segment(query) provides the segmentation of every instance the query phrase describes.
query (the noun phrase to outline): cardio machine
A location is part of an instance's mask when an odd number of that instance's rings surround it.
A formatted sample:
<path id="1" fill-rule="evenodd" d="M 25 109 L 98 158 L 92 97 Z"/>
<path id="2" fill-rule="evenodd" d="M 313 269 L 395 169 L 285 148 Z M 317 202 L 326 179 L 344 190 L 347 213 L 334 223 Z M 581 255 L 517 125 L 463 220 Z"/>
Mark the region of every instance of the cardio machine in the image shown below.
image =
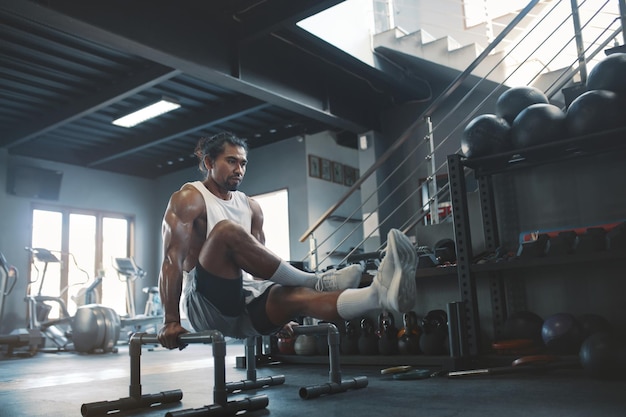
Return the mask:
<path id="1" fill-rule="evenodd" d="M 143 314 L 137 314 L 133 293 L 134 289 L 133 283 L 138 279 L 142 279 L 146 276 L 146 272 L 136 264 L 133 258 L 114 258 L 113 267 L 117 272 L 120 279 L 126 283 L 126 301 L 128 316 L 121 317 L 121 323 L 122 329 L 126 329 L 129 336 L 137 332 L 143 332 L 150 331 L 156 333 L 163 321 L 163 314 L 160 300 L 158 287 L 153 286 L 149 287 L 145 287 L 141 290 L 149 296 L 145 306 Z"/>
<path id="2" fill-rule="evenodd" d="M 21 328 L 12 330 L 8 335 L 0 334 L 0 346 L 5 346 L 7 356 L 17 355 L 22 356 L 34 356 L 37 352 L 40 346 L 44 345 L 45 339 L 38 329 L 29 329 Z M 0 251 L 0 324 L 3 322 L 6 297 L 10 295 L 19 279 L 18 269 L 9 264 L 3 254 Z"/>
<path id="3" fill-rule="evenodd" d="M 36 260 L 44 264 L 37 293 L 26 297 L 29 316 L 29 329 L 37 329 L 59 350 L 73 350 L 84 353 L 101 352 L 117 352 L 115 346 L 119 337 L 120 325 L 119 317 L 114 310 L 92 302 L 78 307 L 74 316 L 70 315 L 65 302 L 61 297 L 43 295 L 42 291 L 49 263 L 61 263 L 59 259 L 52 251 L 42 248 L 25 248 L 32 253 L 33 263 Z M 88 289 L 89 298 L 96 286 L 100 284 L 102 278 L 98 277 Z M 53 305 L 57 305 L 59 313 L 59 318 L 49 318 Z M 84 273 L 89 277 L 87 272 L 79 268 Z"/>

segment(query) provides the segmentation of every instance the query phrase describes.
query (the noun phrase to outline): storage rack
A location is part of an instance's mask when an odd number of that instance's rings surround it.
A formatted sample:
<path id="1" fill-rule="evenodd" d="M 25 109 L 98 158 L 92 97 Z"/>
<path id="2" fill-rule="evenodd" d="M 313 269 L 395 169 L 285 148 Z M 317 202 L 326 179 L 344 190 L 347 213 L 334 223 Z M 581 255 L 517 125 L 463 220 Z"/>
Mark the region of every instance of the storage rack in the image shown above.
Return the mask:
<path id="1" fill-rule="evenodd" d="M 499 263 L 475 264 L 472 251 L 466 183 L 466 171 L 470 169 L 477 178 L 486 251 L 492 253 L 497 249 L 500 243 L 493 183 L 493 175 L 519 169 L 530 169 L 536 166 L 612 152 L 623 151 L 626 147 L 626 127 L 594 134 L 560 141 L 474 159 L 468 159 L 456 154 L 448 155 L 448 169 L 453 216 L 454 232 L 457 249 L 457 263 L 456 270 L 462 306 L 461 322 L 459 328 L 463 334 L 460 338 L 460 356 L 476 356 L 482 353 L 480 342 L 480 328 L 476 281 L 479 275 L 488 279 L 489 283 L 494 332 L 499 335 L 506 317 L 506 290 L 503 275 L 506 271 L 515 268 L 528 268 L 576 262 L 597 262 L 624 259 L 624 251 L 620 250 L 569 257 L 541 258 Z M 518 304 L 518 310 L 525 303 L 522 299 Z"/>
<path id="2" fill-rule="evenodd" d="M 475 264 L 470 226 L 470 211 L 467 196 L 467 175 L 475 175 L 478 186 L 481 215 L 486 252 L 495 252 L 500 245 L 500 237 L 503 231 L 499 230 L 493 179 L 493 175 L 518 170 L 528 170 L 538 166 L 614 152 L 622 152 L 626 162 L 626 127 L 596 134 L 579 137 L 480 158 L 468 159 L 456 154 L 448 155 L 448 171 L 453 217 L 454 235 L 457 252 L 457 264 L 452 266 L 418 269 L 416 273 L 416 280 L 435 278 L 457 279 L 460 301 L 449 304 L 450 326 L 450 341 L 458 344 L 457 349 L 448 356 L 429 356 L 423 355 L 401 356 L 404 364 L 453 370 L 464 369 L 478 357 L 487 353 L 481 346 L 480 311 L 487 306 L 479 306 L 477 294 L 477 280 L 487 280 L 495 335 L 501 334 L 508 311 L 524 310 L 526 303 L 523 284 L 517 280 L 505 282 L 506 274 L 516 270 L 527 270 L 549 266 L 603 263 L 624 260 L 626 256 L 624 249 L 569 256 L 534 258 L 498 263 Z M 368 365 L 391 366 L 397 363 L 397 358 L 392 356 L 342 355 L 342 363 L 349 365 Z M 328 360 L 322 356 L 271 355 L 269 360 L 278 360 L 287 363 L 310 364 L 324 364 Z M 514 217 L 515 213 L 507 213 L 507 217 Z M 513 229 L 518 225 L 511 225 L 508 229 Z"/>

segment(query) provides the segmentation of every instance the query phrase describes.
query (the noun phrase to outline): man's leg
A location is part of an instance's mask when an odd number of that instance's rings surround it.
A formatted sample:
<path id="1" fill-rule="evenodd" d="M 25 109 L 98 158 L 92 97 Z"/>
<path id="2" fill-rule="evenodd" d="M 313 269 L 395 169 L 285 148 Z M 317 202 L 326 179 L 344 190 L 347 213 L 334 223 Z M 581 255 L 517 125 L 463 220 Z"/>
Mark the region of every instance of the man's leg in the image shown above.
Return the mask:
<path id="1" fill-rule="evenodd" d="M 372 310 L 381 308 L 396 311 L 403 313 L 409 311 L 414 307 L 416 295 L 415 275 L 416 261 L 416 254 L 410 241 L 399 230 L 393 229 L 388 233 L 387 252 L 380 266 L 376 277 L 370 286 L 362 288 L 320 293 L 306 288 L 299 288 L 276 286 L 271 289 L 266 308 L 269 319 L 276 325 L 281 325 L 299 316 L 308 316 L 327 321 L 357 318 Z"/>
<path id="2" fill-rule="evenodd" d="M 337 312 L 337 300 L 341 292 L 337 291 L 329 292 L 320 292 L 309 288 L 301 287 L 291 287 L 278 285 L 274 285 L 270 290 L 266 306 L 266 312 L 269 320 L 277 326 L 281 326 L 301 316 L 312 317 L 326 321 L 336 321 L 342 319 Z"/>
<path id="3" fill-rule="evenodd" d="M 359 265 L 352 265 L 337 271 L 332 271 L 321 274 L 304 272 L 292 266 L 270 251 L 242 227 L 230 221 L 221 221 L 212 229 L 199 254 L 199 263 L 208 271 L 217 276 L 228 279 L 237 279 L 241 274 L 242 269 L 255 277 L 273 281 L 285 286 L 302 286 L 315 289 L 319 291 L 340 290 L 348 288 L 356 288 L 360 282 L 363 268 Z"/>
<path id="4" fill-rule="evenodd" d="M 415 275 L 417 264 L 417 257 L 415 249 L 410 240 L 399 229 L 391 229 L 387 236 L 386 253 L 379 266 L 376 276 L 369 287 L 356 289 L 347 289 L 341 293 L 338 299 L 337 311 L 340 316 L 346 319 L 356 318 L 364 314 L 364 309 L 373 304 L 378 305 L 370 308 L 379 308 L 404 313 L 413 309 L 416 297 L 416 286 Z"/>

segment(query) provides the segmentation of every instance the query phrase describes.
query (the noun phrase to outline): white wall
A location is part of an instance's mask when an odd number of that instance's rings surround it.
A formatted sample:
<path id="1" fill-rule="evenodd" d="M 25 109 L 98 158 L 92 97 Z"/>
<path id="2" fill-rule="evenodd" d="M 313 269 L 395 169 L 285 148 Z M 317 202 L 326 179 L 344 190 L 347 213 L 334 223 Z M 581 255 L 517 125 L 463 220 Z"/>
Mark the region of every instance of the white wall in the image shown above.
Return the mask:
<path id="1" fill-rule="evenodd" d="M 308 223 L 300 234 L 313 224 L 331 207 L 350 190 L 346 185 L 338 184 L 317 178 L 309 177 L 307 182 L 308 206 Z M 317 243 L 320 247 L 318 255 L 319 266 L 323 267 L 340 262 L 342 257 L 332 257 L 325 262 L 321 262 L 328 252 L 332 250 L 351 232 L 354 227 L 358 226 L 358 230 L 348 238 L 337 250 L 345 252 L 358 245 L 362 238 L 362 231 L 359 225 L 355 223 L 348 223 L 323 245 L 323 240 L 341 225 L 342 221 L 326 220 L 315 234 Z M 334 140 L 327 132 L 307 137 L 306 144 L 306 153 L 354 167 L 359 169 L 359 152 L 355 149 L 336 145 Z M 360 210 L 353 214 L 361 204 L 361 192 L 355 192 L 334 214 L 340 216 L 361 219 L 362 215 Z M 309 162 L 305 161 L 305 166 Z"/>

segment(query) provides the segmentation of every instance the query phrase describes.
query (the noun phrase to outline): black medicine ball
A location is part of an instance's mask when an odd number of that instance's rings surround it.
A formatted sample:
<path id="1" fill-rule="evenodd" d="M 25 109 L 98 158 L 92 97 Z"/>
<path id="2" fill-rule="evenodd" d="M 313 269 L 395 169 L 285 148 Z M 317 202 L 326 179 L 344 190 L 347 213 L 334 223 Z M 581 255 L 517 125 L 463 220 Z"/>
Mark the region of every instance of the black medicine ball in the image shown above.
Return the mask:
<path id="1" fill-rule="evenodd" d="M 610 55 L 598 63 L 589 73 L 586 84 L 588 90 L 608 90 L 620 94 L 626 95 L 626 53 L 616 53 Z"/>
<path id="2" fill-rule="evenodd" d="M 510 140 L 510 127 L 506 120 L 493 114 L 483 114 L 472 119 L 464 129 L 461 140 L 461 151 L 463 155 L 469 158 L 479 157 L 505 151 L 511 149 Z"/>
<path id="3" fill-rule="evenodd" d="M 520 86 L 511 88 L 500 95 L 496 102 L 496 115 L 505 119 L 510 124 L 512 124 L 514 120 L 521 111 L 531 105 L 541 103 L 548 104 L 549 102 L 548 98 L 542 91 L 537 88 L 528 86 Z"/>
<path id="4" fill-rule="evenodd" d="M 520 112 L 513 122 L 511 129 L 511 140 L 514 148 L 518 149 L 551 142 L 563 139 L 566 135 L 566 114 L 557 106 L 550 104 L 539 103 L 530 106 Z"/>
<path id="5" fill-rule="evenodd" d="M 626 126 L 626 100 L 614 92 L 606 90 L 592 90 L 584 93 L 575 99 L 570 105 L 567 111 L 566 122 L 568 132 L 570 136 L 581 136 L 594 133 L 618 128 Z"/>

